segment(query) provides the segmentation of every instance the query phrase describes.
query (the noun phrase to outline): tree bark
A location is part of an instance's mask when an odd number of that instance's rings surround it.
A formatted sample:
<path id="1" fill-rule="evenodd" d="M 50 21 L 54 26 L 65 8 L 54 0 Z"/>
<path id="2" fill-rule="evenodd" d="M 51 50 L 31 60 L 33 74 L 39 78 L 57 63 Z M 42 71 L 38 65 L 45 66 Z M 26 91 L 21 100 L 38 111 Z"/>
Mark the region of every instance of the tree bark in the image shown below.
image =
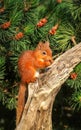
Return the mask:
<path id="1" fill-rule="evenodd" d="M 58 57 L 50 67 L 47 72 L 46 72 L 38 79 L 36 83 L 33 83 L 29 84 L 28 89 L 28 99 L 26 103 L 22 117 L 22 118 L 19 124 L 16 128 L 16 130 L 52 130 L 52 121 L 51 116 L 52 118 L 52 112 L 53 104 L 55 100 L 55 98 L 61 88 L 63 83 L 66 81 L 70 74 L 73 70 L 73 69 L 81 60 L 81 43 L 79 43 L 79 44 L 75 46 Z"/>

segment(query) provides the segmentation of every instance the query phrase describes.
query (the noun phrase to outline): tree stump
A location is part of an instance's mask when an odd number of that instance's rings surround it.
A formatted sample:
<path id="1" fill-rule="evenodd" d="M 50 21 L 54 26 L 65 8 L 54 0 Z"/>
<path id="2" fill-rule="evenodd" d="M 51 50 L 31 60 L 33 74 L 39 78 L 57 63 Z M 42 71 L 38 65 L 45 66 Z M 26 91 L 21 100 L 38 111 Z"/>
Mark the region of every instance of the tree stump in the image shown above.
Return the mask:
<path id="1" fill-rule="evenodd" d="M 16 128 L 16 130 L 52 130 L 52 110 L 55 99 L 56 96 L 61 88 L 63 83 L 66 81 L 70 74 L 73 70 L 73 69 L 81 60 L 81 43 L 79 43 L 79 44 L 70 49 L 58 57 L 54 62 L 49 68 L 48 71 L 43 74 L 36 82 L 37 83 L 30 83 L 28 87 L 28 99 L 26 103 L 22 117 L 22 118 L 19 124 Z"/>

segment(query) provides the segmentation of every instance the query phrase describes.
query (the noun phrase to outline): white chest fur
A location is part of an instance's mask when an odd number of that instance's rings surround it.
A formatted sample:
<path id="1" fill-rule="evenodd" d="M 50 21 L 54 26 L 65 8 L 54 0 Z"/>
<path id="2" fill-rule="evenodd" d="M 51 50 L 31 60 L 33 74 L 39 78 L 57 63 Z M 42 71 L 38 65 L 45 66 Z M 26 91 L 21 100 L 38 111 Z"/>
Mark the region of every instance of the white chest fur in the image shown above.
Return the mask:
<path id="1" fill-rule="evenodd" d="M 37 79 L 39 76 L 39 71 L 36 71 L 35 76 Z"/>

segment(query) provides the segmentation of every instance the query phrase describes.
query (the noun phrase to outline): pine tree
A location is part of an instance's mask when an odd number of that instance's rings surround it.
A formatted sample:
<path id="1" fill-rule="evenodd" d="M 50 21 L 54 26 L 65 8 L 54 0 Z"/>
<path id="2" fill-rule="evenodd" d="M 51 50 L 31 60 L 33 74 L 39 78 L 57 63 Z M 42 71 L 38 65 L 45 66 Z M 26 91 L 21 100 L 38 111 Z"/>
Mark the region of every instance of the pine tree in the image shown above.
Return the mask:
<path id="1" fill-rule="evenodd" d="M 39 41 L 44 41 L 49 40 L 50 42 L 54 57 L 58 55 L 58 56 L 64 52 L 77 44 L 81 41 L 81 27 L 80 29 L 81 23 L 81 1 L 79 0 L 49 0 L 51 1 L 41 0 L 1 0 L 0 3 L 0 102 L 9 109 L 13 109 L 16 108 L 17 95 L 18 91 L 18 87 L 20 79 L 18 73 L 17 63 L 19 55 L 23 52 L 22 51 L 35 48 Z M 77 65 L 69 78 L 64 85 L 68 87 L 70 96 L 67 96 L 69 104 L 75 110 L 80 110 L 81 108 L 81 74 L 80 72 L 81 68 L 81 64 Z M 66 98 L 66 95 L 62 92 L 64 97 Z"/>

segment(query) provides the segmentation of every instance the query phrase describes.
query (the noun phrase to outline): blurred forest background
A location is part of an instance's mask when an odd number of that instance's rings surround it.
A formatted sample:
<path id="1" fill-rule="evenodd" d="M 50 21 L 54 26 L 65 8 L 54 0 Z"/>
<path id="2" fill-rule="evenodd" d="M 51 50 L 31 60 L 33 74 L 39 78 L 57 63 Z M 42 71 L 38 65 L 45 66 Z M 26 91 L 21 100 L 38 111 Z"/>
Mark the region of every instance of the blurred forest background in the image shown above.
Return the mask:
<path id="1" fill-rule="evenodd" d="M 15 126 L 16 113 L 15 112 L 17 99 L 18 89 L 20 79 L 18 73 L 17 64 L 18 58 L 22 51 L 35 48 L 39 41 L 44 41 L 49 40 L 51 48 L 53 52 L 54 59 L 64 52 L 71 48 L 80 42 L 81 42 L 81 0 L 26 0 L 0 0 L 0 130 L 14 130 Z M 69 78 L 64 84 L 61 90 L 57 96 L 55 104 L 54 104 L 52 117 L 53 123 L 53 129 L 56 130 L 81 130 L 81 63 L 75 67 Z"/>

